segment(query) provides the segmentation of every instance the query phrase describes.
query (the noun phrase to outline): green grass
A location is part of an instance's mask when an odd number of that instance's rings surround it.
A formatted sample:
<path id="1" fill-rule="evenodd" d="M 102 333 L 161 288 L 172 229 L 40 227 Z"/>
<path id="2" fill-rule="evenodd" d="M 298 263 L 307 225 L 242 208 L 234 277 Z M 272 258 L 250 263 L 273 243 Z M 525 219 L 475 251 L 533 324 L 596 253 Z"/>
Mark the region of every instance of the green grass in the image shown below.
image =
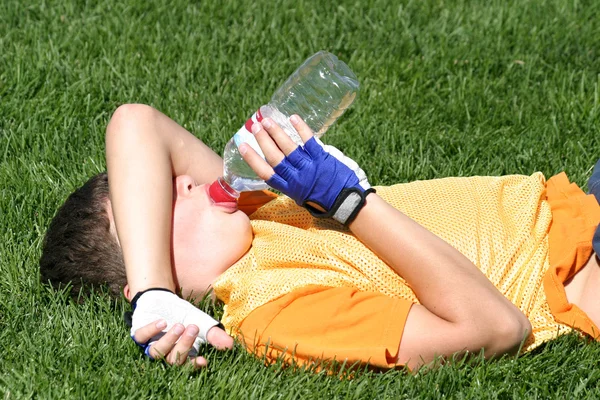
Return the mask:
<path id="1" fill-rule="evenodd" d="M 258 1 L 82 1 L 5 0 L 0 5 L 0 390 L 4 398 L 161 398 L 165 397 L 222 398 L 600 398 L 600 346 L 568 336 L 520 358 L 492 361 L 454 362 L 437 370 L 413 376 L 397 370 L 385 373 L 358 372 L 352 380 L 277 367 L 267 367 L 240 349 L 225 354 L 207 350 L 210 368 L 197 372 L 147 361 L 129 339 L 121 318 L 126 303 L 113 304 L 101 294 L 80 306 L 69 302 L 65 294 L 52 292 L 39 283 L 38 268 L 42 237 L 52 215 L 68 194 L 93 174 L 104 169 L 103 132 L 112 111 L 122 103 L 143 102 L 158 108 L 219 150 L 246 119 L 307 56 L 325 48 L 349 63 L 363 84 L 357 102 L 324 139 L 359 161 L 375 185 L 456 175 L 544 172 L 548 176 L 563 170 L 583 188 L 600 151 L 600 3 L 593 0 L 467 0 Z"/>

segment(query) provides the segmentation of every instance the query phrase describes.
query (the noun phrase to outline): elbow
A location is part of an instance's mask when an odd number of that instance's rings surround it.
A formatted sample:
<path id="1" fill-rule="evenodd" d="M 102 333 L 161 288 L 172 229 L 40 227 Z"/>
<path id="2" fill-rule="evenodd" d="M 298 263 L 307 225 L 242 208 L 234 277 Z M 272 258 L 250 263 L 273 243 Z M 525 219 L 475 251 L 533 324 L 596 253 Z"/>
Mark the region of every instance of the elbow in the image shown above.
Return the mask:
<path id="1" fill-rule="evenodd" d="M 114 145 L 120 146 L 122 142 L 141 139 L 140 135 L 146 135 L 153 130 L 145 129 L 157 116 L 158 111 L 150 106 L 142 104 L 123 104 L 116 109 L 111 118 L 107 126 L 105 139 L 107 149 Z"/>
<path id="2" fill-rule="evenodd" d="M 492 356 L 500 356 L 506 354 L 515 355 L 519 353 L 525 341 L 532 332 L 532 327 L 530 322 L 521 311 L 512 312 L 498 321 L 491 329 L 490 345 L 486 350 L 486 354 Z"/>

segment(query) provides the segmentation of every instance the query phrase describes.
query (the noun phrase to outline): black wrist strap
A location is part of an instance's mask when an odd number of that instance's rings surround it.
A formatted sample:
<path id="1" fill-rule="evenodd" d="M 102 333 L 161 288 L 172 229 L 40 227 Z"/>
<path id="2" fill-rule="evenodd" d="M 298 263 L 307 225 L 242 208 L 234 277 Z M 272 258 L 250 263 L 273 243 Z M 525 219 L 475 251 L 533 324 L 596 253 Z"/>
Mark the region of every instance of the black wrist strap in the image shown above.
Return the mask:
<path id="1" fill-rule="evenodd" d="M 371 193 L 376 193 L 375 189 L 371 188 L 364 190 L 355 187 L 343 189 L 340 193 L 329 211 L 324 212 L 317 209 L 306 202 L 303 205 L 309 212 L 313 216 L 317 218 L 332 218 L 346 226 L 347 226 L 355 219 L 359 212 L 365 204 L 367 195 Z M 321 204 L 314 202 L 323 208 L 325 208 Z"/>
<path id="2" fill-rule="evenodd" d="M 138 292 L 133 298 L 131 302 L 133 309 L 134 310 L 135 310 L 137 303 L 137 302 L 142 295 L 148 292 L 153 291 L 165 291 L 174 294 L 174 292 L 168 289 L 164 288 L 150 288 L 143 291 Z"/>

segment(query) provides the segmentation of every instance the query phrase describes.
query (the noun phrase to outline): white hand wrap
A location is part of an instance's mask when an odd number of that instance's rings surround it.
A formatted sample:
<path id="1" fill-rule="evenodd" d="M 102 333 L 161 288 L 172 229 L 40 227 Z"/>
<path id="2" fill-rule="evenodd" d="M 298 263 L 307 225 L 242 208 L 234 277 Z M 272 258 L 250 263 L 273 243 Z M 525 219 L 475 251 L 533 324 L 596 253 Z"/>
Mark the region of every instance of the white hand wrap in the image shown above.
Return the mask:
<path id="1" fill-rule="evenodd" d="M 201 344 L 206 343 L 206 337 L 209 330 L 213 327 L 219 325 L 219 322 L 190 303 L 171 292 L 166 290 L 149 290 L 144 292 L 135 301 L 132 319 L 131 335 L 133 339 L 135 333 L 138 329 L 143 327 L 158 320 L 163 319 L 167 322 L 167 327 L 163 330 L 163 334 L 153 337 L 148 343 L 148 345 L 156 341 L 176 323 L 180 323 L 187 327 L 188 325 L 193 324 L 199 328 L 199 332 L 197 337 L 194 342 L 194 348 L 197 353 Z"/>

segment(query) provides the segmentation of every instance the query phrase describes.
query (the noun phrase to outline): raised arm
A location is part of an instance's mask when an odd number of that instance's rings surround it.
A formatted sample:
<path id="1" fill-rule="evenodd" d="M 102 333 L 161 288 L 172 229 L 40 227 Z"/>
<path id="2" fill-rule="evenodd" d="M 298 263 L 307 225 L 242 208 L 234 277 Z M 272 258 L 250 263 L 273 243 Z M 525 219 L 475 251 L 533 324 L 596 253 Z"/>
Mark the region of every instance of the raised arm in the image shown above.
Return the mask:
<path id="1" fill-rule="evenodd" d="M 265 129 L 257 125 L 255 135 L 268 160 L 267 164 L 248 147 L 241 145 L 240 151 L 259 176 L 310 210 L 314 215 L 331 216 L 342 222 L 346 222 L 354 234 L 409 283 L 422 304 L 411 307 L 398 352 L 397 362 L 413 368 L 432 361 L 437 356 L 449 356 L 458 352 L 478 352 L 483 350 L 486 357 L 516 352 L 523 339 L 529 334 L 531 327 L 525 315 L 506 299 L 471 262 L 454 248 L 387 203 L 374 193 L 370 193 L 360 177 L 352 176 L 352 172 L 361 170 L 341 153 L 332 158 L 313 144 L 312 133 L 303 121 L 292 122 L 305 142 L 304 148 L 297 148 L 274 123 Z"/>
<path id="2" fill-rule="evenodd" d="M 172 177 L 186 174 L 191 176 L 199 183 L 211 182 L 222 173 L 222 159 L 200 140 L 163 114 L 149 106 L 137 104 L 119 106 L 112 117 L 106 131 L 106 155 L 111 201 L 119 239 L 125 262 L 129 287 L 133 294 L 155 286 L 175 290 L 171 268 L 170 241 L 172 206 Z"/>
<path id="3" fill-rule="evenodd" d="M 110 198 L 117 232 L 124 258 L 129 289 L 134 305 L 132 337 L 145 348 L 146 353 L 154 357 L 166 355 L 169 363 L 180 363 L 185 356 L 179 358 L 178 353 L 186 355 L 192 342 L 196 350 L 201 342 L 207 341 L 219 348 L 232 347 L 232 339 L 222 330 L 214 326 L 219 323 L 176 295 L 167 291 L 147 290 L 160 288 L 175 292 L 171 256 L 171 231 L 173 199 L 173 177 L 188 174 L 199 183 L 211 182 L 222 173 L 222 159 L 197 138 L 162 113 L 148 106 L 133 104 L 120 106 L 112 117 L 106 132 L 106 156 L 108 169 Z M 207 361 L 198 357 L 195 365 L 204 365 Z M 163 338 L 161 331 L 170 330 Z"/>

